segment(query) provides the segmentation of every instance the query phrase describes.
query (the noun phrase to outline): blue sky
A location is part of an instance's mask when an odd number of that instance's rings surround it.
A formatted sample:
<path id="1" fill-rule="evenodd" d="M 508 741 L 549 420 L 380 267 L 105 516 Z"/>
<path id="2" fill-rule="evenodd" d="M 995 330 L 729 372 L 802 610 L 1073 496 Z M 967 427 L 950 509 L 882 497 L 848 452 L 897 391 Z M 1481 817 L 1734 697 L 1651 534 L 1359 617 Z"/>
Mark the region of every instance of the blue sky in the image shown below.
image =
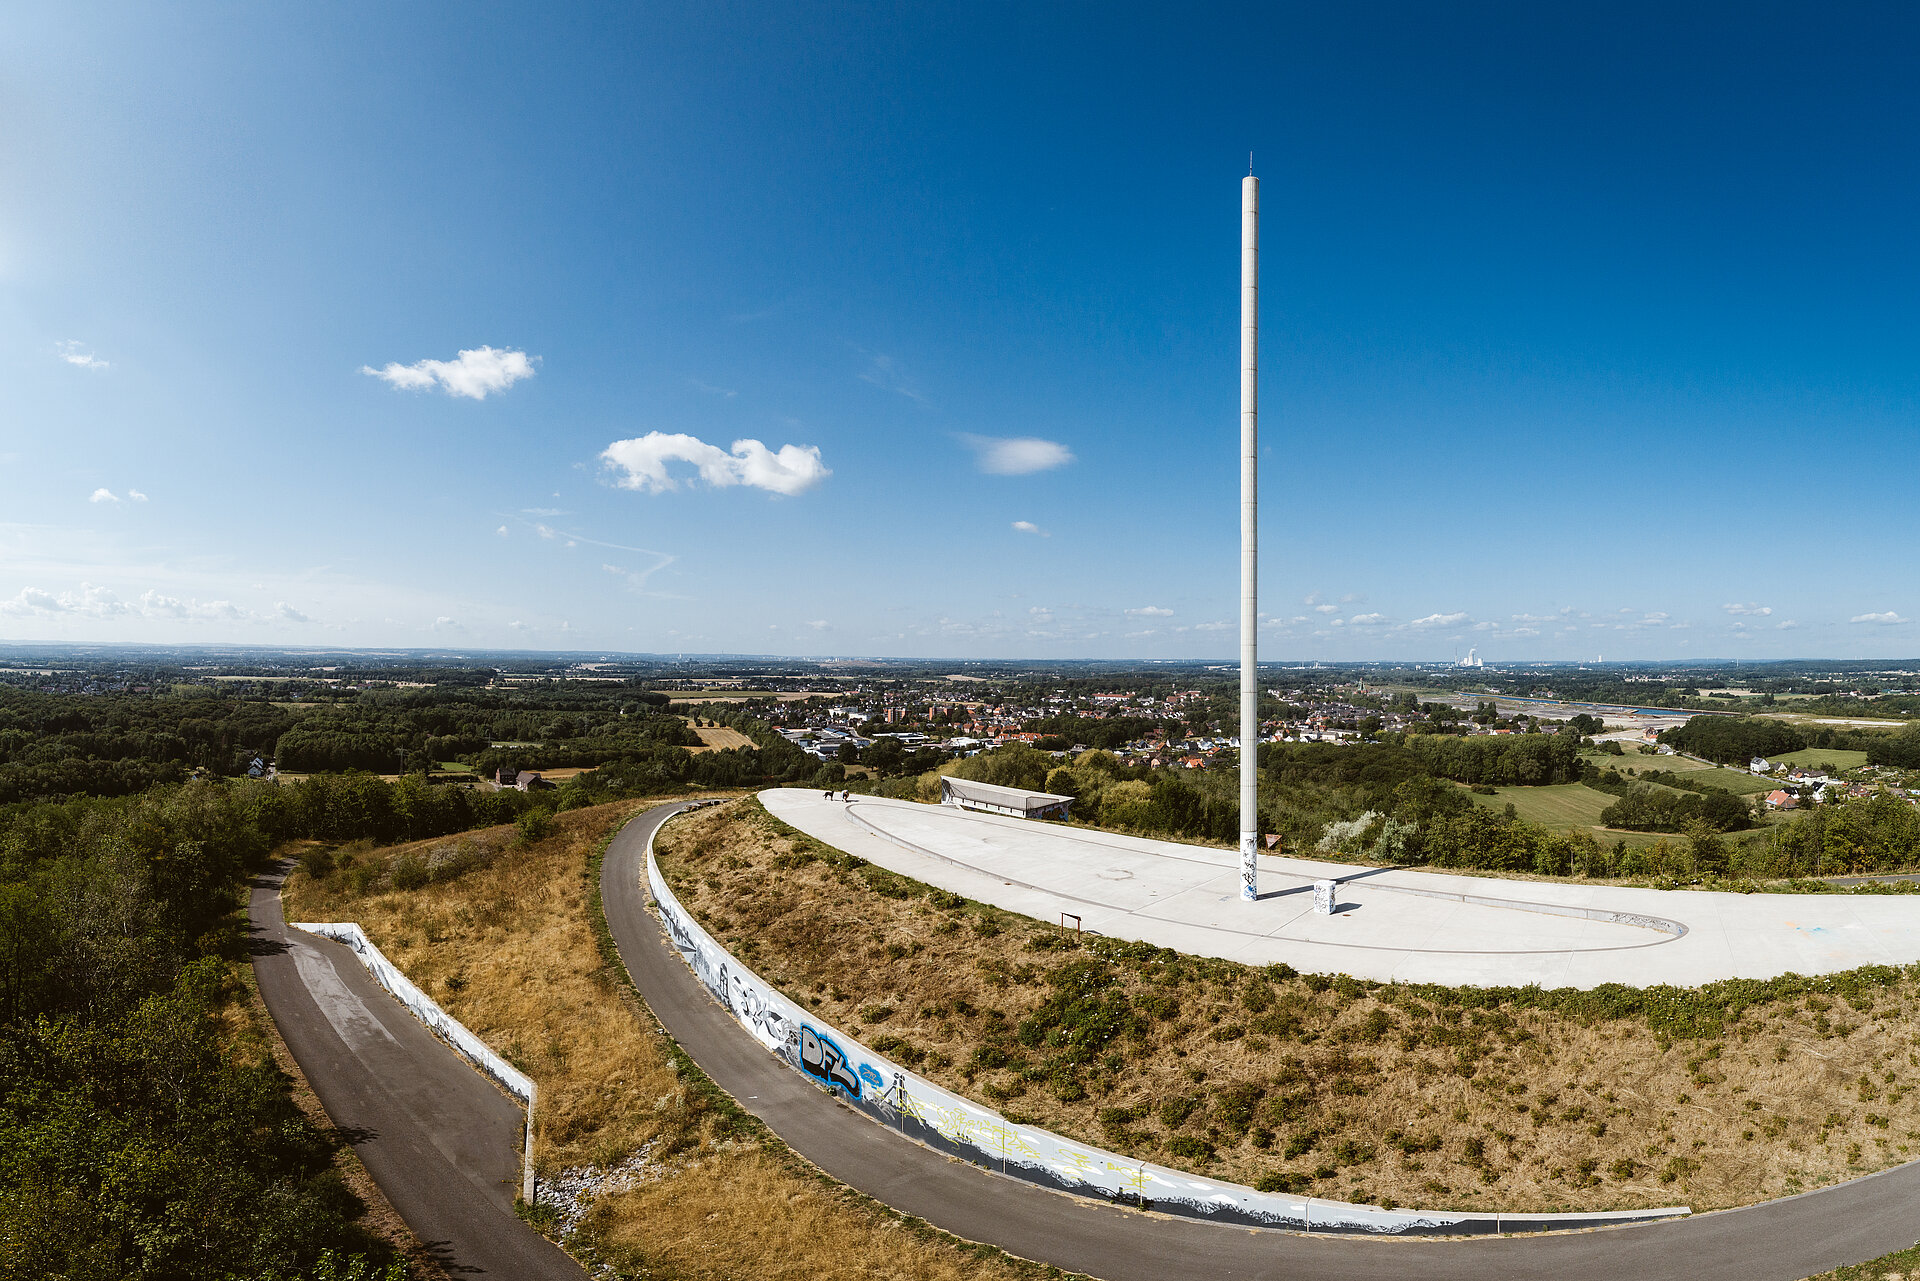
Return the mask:
<path id="1" fill-rule="evenodd" d="M 35 5 L 0 34 L 0 638 L 1012 657 L 1207 657 L 1233 653 L 1236 585 L 1238 185 L 1251 149 L 1262 177 L 1263 656 L 1297 658 L 1892 656 L 1918 653 L 1915 531 L 1920 90 L 1909 69 L 1920 22 L 1901 6 L 927 6 L 183 6 Z"/>

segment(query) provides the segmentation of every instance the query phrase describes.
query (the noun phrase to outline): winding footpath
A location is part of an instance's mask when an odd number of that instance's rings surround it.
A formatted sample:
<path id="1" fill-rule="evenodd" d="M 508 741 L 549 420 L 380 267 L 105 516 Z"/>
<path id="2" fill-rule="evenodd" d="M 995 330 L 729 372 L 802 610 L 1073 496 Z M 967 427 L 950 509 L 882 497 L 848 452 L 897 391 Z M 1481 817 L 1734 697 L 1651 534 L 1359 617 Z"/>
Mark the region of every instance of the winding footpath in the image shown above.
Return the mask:
<path id="1" fill-rule="evenodd" d="M 1016 1255 L 1114 1281 L 1158 1281 L 1188 1275 L 1279 1279 L 1308 1275 L 1319 1281 L 1395 1281 L 1412 1276 L 1444 1281 L 1550 1277 L 1570 1281 L 1792 1281 L 1909 1246 L 1920 1238 L 1920 1162 L 1805 1195 L 1669 1223 L 1547 1236 L 1446 1241 L 1333 1238 L 1232 1228 L 1131 1211 L 1041 1190 L 979 1169 L 908 1141 L 837 1103 L 756 1044 L 695 979 L 648 908 L 645 874 L 647 844 L 662 822 L 689 807 L 677 803 L 651 809 L 633 820 L 610 842 L 600 884 L 606 922 L 635 986 L 666 1029 L 712 1079 L 802 1155 L 835 1178 L 895 1208 L 963 1238 L 995 1244 Z"/>
<path id="2" fill-rule="evenodd" d="M 285 867 L 255 880 L 249 896 L 250 942 L 259 989 L 278 1030 L 324 1107 L 402 1218 L 451 1275 L 518 1281 L 582 1281 L 586 1275 L 577 1263 L 514 1216 L 513 1205 L 521 1170 L 522 1112 L 512 1100 L 462 1060 L 371 978 L 349 948 L 286 926 L 279 897 Z"/>

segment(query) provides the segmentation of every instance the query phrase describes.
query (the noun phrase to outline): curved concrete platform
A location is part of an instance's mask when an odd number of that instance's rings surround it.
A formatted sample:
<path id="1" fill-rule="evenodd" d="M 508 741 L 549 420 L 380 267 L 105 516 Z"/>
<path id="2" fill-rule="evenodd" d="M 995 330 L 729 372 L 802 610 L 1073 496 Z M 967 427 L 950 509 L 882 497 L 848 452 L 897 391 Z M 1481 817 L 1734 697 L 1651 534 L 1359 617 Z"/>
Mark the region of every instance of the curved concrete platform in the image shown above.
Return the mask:
<path id="1" fill-rule="evenodd" d="M 1229 851 L 871 797 L 843 803 L 803 789 L 771 789 L 759 795 L 769 812 L 810 836 L 899 873 L 1025 915 L 1056 922 L 1066 913 L 1098 933 L 1255 965 L 1284 962 L 1306 971 L 1345 973 L 1374 980 L 1495 986 L 1594 987 L 1604 983 L 1693 986 L 1722 979 L 1833 972 L 1868 965 L 1920 962 L 1920 908 L 1904 897 L 1745 895 L 1514 881 L 1261 856 L 1262 898 L 1250 904 L 1238 899 L 1237 854 Z M 1311 883 L 1324 877 L 1340 881 L 1335 914 L 1313 915 Z"/>

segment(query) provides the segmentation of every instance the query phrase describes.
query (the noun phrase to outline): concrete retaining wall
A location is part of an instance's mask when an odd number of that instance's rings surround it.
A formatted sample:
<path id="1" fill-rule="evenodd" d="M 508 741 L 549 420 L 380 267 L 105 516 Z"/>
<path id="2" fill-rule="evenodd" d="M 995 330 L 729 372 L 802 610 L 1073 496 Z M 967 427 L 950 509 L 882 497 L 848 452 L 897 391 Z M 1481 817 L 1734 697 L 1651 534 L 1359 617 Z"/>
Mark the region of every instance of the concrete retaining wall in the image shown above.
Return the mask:
<path id="1" fill-rule="evenodd" d="M 435 1035 L 476 1068 L 525 1105 L 527 1111 L 522 1198 L 531 1203 L 535 1197 L 532 1158 L 533 1119 L 538 1089 L 533 1081 L 514 1068 L 419 989 L 375 947 L 356 923 L 293 923 L 294 927 L 344 944 L 353 951 L 373 977 Z"/>
<path id="2" fill-rule="evenodd" d="M 985 1107 L 951 1093 L 887 1059 L 793 1003 L 719 945 L 685 910 L 661 876 L 650 840 L 647 855 L 648 884 L 671 940 L 703 985 L 760 1044 L 819 1086 L 876 1120 L 925 1145 L 993 1171 L 1063 1192 L 1194 1218 L 1251 1227 L 1366 1235 L 1469 1235 L 1562 1230 L 1671 1218 L 1689 1213 L 1687 1208 L 1563 1215 L 1509 1215 L 1387 1209 L 1256 1190 L 1211 1180 L 1097 1149 L 1037 1128 L 1015 1124 Z"/>

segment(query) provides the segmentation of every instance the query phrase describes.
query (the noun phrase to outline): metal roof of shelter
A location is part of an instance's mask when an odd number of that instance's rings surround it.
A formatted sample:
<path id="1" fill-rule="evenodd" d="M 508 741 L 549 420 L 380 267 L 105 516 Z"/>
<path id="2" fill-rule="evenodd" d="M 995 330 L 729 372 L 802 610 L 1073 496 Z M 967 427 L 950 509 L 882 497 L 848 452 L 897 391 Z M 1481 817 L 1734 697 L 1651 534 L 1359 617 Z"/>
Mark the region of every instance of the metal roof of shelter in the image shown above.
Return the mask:
<path id="1" fill-rule="evenodd" d="M 942 776 L 942 784 L 956 795 L 979 802 L 1027 810 L 1037 809 L 1072 801 L 1074 797 L 1019 789 L 947 776 Z"/>

